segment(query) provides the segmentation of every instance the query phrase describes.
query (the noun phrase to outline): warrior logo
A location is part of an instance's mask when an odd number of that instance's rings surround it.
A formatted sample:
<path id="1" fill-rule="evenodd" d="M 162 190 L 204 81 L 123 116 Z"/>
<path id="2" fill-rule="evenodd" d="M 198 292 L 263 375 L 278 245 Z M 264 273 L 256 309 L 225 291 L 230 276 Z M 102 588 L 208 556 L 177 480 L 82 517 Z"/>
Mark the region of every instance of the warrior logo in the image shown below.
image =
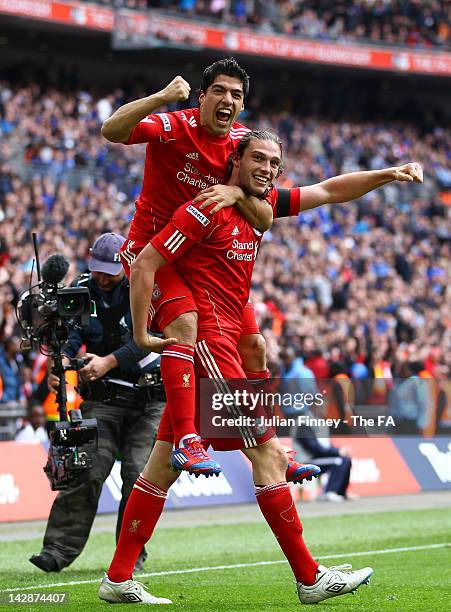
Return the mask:
<path id="1" fill-rule="evenodd" d="M 131 521 L 131 525 L 129 529 L 129 532 L 136 533 L 140 524 L 141 520 L 138 520 L 134 519 Z"/>

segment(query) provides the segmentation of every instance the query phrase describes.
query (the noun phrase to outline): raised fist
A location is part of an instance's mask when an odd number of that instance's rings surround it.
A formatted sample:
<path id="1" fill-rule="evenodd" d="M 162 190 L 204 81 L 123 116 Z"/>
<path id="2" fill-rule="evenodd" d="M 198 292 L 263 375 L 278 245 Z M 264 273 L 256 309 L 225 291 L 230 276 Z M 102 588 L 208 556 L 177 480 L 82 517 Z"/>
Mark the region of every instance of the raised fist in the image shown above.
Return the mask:
<path id="1" fill-rule="evenodd" d="M 184 80 L 182 76 L 176 76 L 162 91 L 162 93 L 166 103 L 169 104 L 174 102 L 183 101 L 188 99 L 190 91 L 190 86 L 188 82 Z"/>
<path id="2" fill-rule="evenodd" d="M 422 183 L 423 181 L 423 171 L 422 167 L 419 163 L 413 162 L 394 168 L 395 174 L 395 180 L 402 181 L 406 181 Z"/>

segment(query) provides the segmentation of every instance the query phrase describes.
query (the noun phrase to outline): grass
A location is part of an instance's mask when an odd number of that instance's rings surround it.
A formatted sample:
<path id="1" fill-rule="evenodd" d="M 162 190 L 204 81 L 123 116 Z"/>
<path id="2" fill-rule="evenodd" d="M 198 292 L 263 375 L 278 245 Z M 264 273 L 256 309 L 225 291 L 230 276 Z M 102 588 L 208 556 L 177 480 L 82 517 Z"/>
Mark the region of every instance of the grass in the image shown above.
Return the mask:
<path id="1" fill-rule="evenodd" d="M 316 558 L 344 553 L 366 552 L 363 556 L 348 556 L 323 561 L 327 566 L 350 562 L 356 567 L 370 565 L 376 570 L 370 587 L 362 586 L 355 596 L 348 595 L 331 599 L 321 605 L 331 610 L 357 612 L 390 610 L 404 612 L 417 611 L 440 612 L 451 609 L 451 548 L 439 548 L 374 555 L 367 551 L 445 543 L 451 539 L 451 513 L 445 509 L 406 511 L 304 519 L 305 538 Z M 175 604 L 171 609 L 189 612 L 215 612 L 247 610 L 291 611 L 300 609 L 288 563 L 148 577 L 141 578 L 154 594 L 172 599 Z M 264 523 L 214 525 L 214 510 L 212 510 L 212 524 L 194 528 L 163 529 L 155 534 L 145 572 L 158 572 L 200 567 L 283 560 L 282 555 L 270 531 Z M 98 582 L 109 563 L 114 549 L 114 534 L 92 534 L 84 553 L 71 566 L 58 574 L 45 574 L 30 564 L 27 559 L 41 548 L 41 540 L 10 541 L 2 543 L 0 550 L 0 589 L 39 586 L 34 592 L 68 592 L 69 603 L 59 607 L 65 611 L 104 609 L 109 605 L 99 601 L 96 594 Z M 0 596 L 0 610 L 48 610 L 53 604 L 36 604 L 16 605 L 7 603 L 8 594 L 3 592 Z M 48 588 L 41 586 L 72 581 L 96 581 L 92 583 Z M 126 606 L 116 605 L 113 612 L 119 611 Z"/>

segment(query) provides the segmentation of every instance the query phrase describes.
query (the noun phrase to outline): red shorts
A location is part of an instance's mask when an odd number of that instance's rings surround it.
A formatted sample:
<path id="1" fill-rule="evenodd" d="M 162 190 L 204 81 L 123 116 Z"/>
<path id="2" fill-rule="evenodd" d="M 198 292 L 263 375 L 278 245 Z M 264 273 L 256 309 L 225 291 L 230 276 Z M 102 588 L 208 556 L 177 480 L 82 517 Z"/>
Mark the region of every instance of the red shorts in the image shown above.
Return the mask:
<path id="1" fill-rule="evenodd" d="M 190 289 L 179 274 L 173 264 L 167 264 L 156 272 L 153 292 L 150 312 L 153 323 L 161 331 L 179 316 L 188 312 L 198 310 Z M 122 265 L 128 278 L 130 278 L 130 265 L 149 242 L 144 243 L 131 240 L 126 240 L 120 251 Z M 252 302 L 248 301 L 243 312 L 241 335 L 261 333 L 255 317 L 255 311 Z"/>
<path id="2" fill-rule="evenodd" d="M 201 406 L 199 390 L 201 379 L 214 379 L 218 381 L 217 390 L 222 393 L 229 392 L 226 379 L 244 379 L 240 389 L 246 388 L 251 394 L 254 390 L 252 385 L 245 383 L 246 378 L 236 346 L 232 341 L 225 336 L 210 338 L 198 339 L 195 355 L 196 383 L 196 428 L 202 432 L 202 423 L 200 411 Z M 205 448 L 212 446 L 215 450 L 222 451 L 250 448 L 263 444 L 275 435 L 275 430 L 271 427 L 257 431 L 255 427 L 241 426 L 239 430 L 240 437 L 204 437 L 203 441 Z M 165 408 L 160 424 L 157 439 L 173 443 L 173 434 L 168 411 Z"/>
<path id="3" fill-rule="evenodd" d="M 172 264 L 167 264 L 156 272 L 150 312 L 153 324 L 161 331 L 179 316 L 185 313 L 198 310 L 191 292 Z M 143 244 L 133 241 L 127 240 L 122 247 L 120 253 L 123 266 L 127 277 L 130 278 L 130 265 L 148 243 Z"/>

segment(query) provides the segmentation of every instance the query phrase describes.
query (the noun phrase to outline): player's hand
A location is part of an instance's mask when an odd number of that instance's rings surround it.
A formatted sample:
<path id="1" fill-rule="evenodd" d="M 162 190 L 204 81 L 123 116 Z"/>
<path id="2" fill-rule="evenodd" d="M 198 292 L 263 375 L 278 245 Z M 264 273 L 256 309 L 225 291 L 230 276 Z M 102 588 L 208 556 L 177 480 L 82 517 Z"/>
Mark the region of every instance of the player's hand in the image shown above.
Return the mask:
<path id="1" fill-rule="evenodd" d="M 164 98 L 166 104 L 187 100 L 189 96 L 191 87 L 188 82 L 184 80 L 182 76 L 176 76 L 162 91 L 161 93 Z"/>
<path id="2" fill-rule="evenodd" d="M 93 381 L 98 379 L 105 375 L 110 370 L 117 365 L 117 361 L 114 356 L 110 355 L 103 357 L 94 354 L 86 353 L 84 356 L 85 361 L 89 361 L 83 368 L 79 370 L 81 377 L 86 381 Z"/>
<path id="3" fill-rule="evenodd" d="M 209 214 L 214 214 L 223 208 L 232 206 L 239 200 L 245 196 L 241 187 L 218 184 L 210 187 L 199 192 L 192 202 L 195 204 L 202 201 L 203 202 L 199 207 L 200 211 L 215 203 L 217 204 L 209 211 Z"/>
<path id="4" fill-rule="evenodd" d="M 147 334 L 144 336 L 134 336 L 134 340 L 139 347 L 144 350 L 157 353 L 162 353 L 164 349 L 167 345 L 173 344 L 179 341 L 175 338 L 161 338 L 153 336 Z"/>
<path id="5" fill-rule="evenodd" d="M 423 183 L 423 171 L 422 167 L 419 163 L 413 162 L 415 163 L 410 163 L 394 168 L 394 180 L 400 181 Z"/>

